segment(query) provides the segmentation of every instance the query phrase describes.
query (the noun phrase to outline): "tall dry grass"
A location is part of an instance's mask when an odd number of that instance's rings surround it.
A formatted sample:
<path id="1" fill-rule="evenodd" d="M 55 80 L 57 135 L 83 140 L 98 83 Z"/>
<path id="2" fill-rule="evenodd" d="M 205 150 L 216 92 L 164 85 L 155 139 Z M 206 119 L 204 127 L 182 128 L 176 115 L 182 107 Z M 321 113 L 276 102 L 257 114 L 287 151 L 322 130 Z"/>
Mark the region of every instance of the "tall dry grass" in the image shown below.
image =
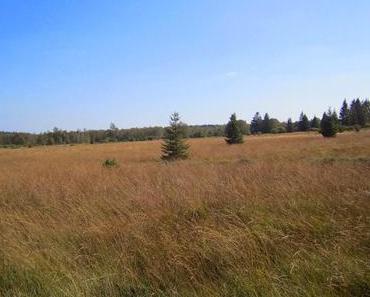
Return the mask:
<path id="1" fill-rule="evenodd" d="M 222 138 L 191 140 L 191 160 L 167 164 L 160 161 L 160 142 L 44 147 L 0 151 L 0 296 L 248 296 L 370 296 L 370 132 L 340 134 L 336 139 L 325 139 L 315 134 L 248 137 L 243 145 L 227 146 Z M 119 164 L 118 168 L 105 168 L 101 163 L 108 158 L 116 158 Z"/>

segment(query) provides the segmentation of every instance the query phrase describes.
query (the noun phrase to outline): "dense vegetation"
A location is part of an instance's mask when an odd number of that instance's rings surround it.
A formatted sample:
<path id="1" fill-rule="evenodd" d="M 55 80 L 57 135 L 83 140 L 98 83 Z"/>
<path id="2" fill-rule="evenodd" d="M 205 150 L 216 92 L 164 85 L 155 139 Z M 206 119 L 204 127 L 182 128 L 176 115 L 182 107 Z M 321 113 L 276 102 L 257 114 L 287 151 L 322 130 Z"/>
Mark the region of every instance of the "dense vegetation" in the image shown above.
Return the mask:
<path id="1" fill-rule="evenodd" d="M 119 129 L 114 125 L 113 125 L 107 130 L 89 130 L 67 131 L 56 128 L 49 132 L 37 134 L 12 132 L 0 132 L 0 145 L 4 146 L 17 145 L 17 146 L 24 145 L 42 145 L 65 144 L 94 143 L 120 142 L 154 140 L 163 138 L 165 131 L 165 127 L 151 127 L 141 128 Z M 204 137 L 223 136 L 225 127 L 224 125 L 188 125 L 185 130 L 185 137 L 194 138 Z"/>
<path id="2" fill-rule="evenodd" d="M 0 132 L 0 146 L 27 146 L 42 145 L 65 144 L 94 143 L 119 142 L 132 141 L 154 140 L 163 138 L 165 133 L 165 127 L 154 127 L 123 129 L 119 129 L 112 123 L 109 129 L 105 130 L 87 130 L 67 131 L 55 128 L 51 131 L 38 134 L 15 132 Z M 263 118 L 258 111 L 249 124 L 244 120 L 238 120 L 238 125 L 240 130 L 243 135 L 253 134 L 274 133 L 281 133 L 299 131 L 320 131 L 320 119 L 315 116 L 311 120 L 302 112 L 299 117 L 299 121 L 293 122 L 291 118 L 284 122 L 280 122 L 278 119 L 272 118 L 266 113 Z M 357 130 L 364 127 L 370 123 L 370 100 L 365 100 L 355 99 L 348 105 L 347 100 L 344 101 L 339 113 L 340 125 L 339 130 L 353 129 Z M 194 138 L 224 136 L 226 125 L 187 125 L 184 130 L 184 137 L 189 138 Z"/>

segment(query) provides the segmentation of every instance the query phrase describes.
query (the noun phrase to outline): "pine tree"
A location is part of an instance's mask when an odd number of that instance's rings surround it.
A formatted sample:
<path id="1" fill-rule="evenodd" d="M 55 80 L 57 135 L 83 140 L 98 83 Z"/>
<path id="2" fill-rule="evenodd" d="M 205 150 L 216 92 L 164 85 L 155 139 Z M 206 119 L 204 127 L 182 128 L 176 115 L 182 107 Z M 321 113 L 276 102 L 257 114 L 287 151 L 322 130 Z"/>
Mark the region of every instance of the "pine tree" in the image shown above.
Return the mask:
<path id="1" fill-rule="evenodd" d="M 338 126 L 339 122 L 336 112 L 334 111 L 332 112 L 329 108 L 328 112 L 324 112 L 323 116 L 321 120 L 321 134 L 325 137 L 335 137 L 338 130 Z"/>
<path id="2" fill-rule="evenodd" d="M 225 128 L 225 134 L 226 138 L 225 141 L 229 144 L 237 144 L 242 143 L 244 142 L 243 137 L 243 135 L 240 129 L 240 128 L 237 118 L 236 120 L 236 115 L 235 113 L 231 115 L 230 119 Z"/>
<path id="3" fill-rule="evenodd" d="M 299 131 L 308 131 L 310 129 L 310 125 L 307 115 L 302 112 L 300 115 L 300 117 L 298 125 Z"/>
<path id="4" fill-rule="evenodd" d="M 370 103 L 369 99 L 365 99 L 367 100 L 364 100 L 363 105 L 363 109 L 365 114 L 366 122 L 366 123 L 370 123 Z"/>
<path id="5" fill-rule="evenodd" d="M 350 111 L 346 100 L 344 100 L 340 111 L 340 121 L 343 126 L 349 126 L 350 124 Z"/>
<path id="6" fill-rule="evenodd" d="M 179 114 L 176 112 L 171 115 L 170 120 L 170 126 L 165 129 L 165 137 L 164 142 L 162 146 L 162 159 L 165 160 L 170 161 L 178 159 L 184 159 L 188 158 L 188 152 L 189 146 L 184 140 L 184 129 L 185 125 L 181 122 Z"/>
<path id="7" fill-rule="evenodd" d="M 262 132 L 262 119 L 258 111 L 254 116 L 251 122 L 251 124 L 250 129 L 252 134 L 256 134 Z"/>
<path id="8" fill-rule="evenodd" d="M 362 102 L 361 103 L 360 99 L 356 99 L 351 102 L 350 111 L 350 121 L 351 125 L 358 125 L 362 127 L 364 127 L 366 124 L 366 117 L 365 110 L 364 110 Z"/>
<path id="9" fill-rule="evenodd" d="M 353 125 L 358 125 L 358 119 L 356 105 L 356 100 L 352 100 L 351 102 L 350 109 L 350 125 L 355 126 Z"/>
<path id="10" fill-rule="evenodd" d="M 294 126 L 291 118 L 289 118 L 287 122 L 286 130 L 289 134 L 290 133 L 294 131 Z"/>
<path id="11" fill-rule="evenodd" d="M 359 100 L 361 99 L 356 99 L 356 107 L 358 111 L 358 115 L 359 125 L 361 125 L 363 128 L 366 124 L 366 116 L 365 109 L 363 104 L 364 103 Z"/>
<path id="12" fill-rule="evenodd" d="M 320 127 L 320 119 L 315 116 L 314 116 L 310 122 L 310 126 L 311 128 L 315 128 L 319 129 Z"/>
<path id="13" fill-rule="evenodd" d="M 272 128 L 272 123 L 270 118 L 268 114 L 269 113 L 266 113 L 262 122 L 262 132 L 265 133 L 271 133 L 273 126 Z"/>

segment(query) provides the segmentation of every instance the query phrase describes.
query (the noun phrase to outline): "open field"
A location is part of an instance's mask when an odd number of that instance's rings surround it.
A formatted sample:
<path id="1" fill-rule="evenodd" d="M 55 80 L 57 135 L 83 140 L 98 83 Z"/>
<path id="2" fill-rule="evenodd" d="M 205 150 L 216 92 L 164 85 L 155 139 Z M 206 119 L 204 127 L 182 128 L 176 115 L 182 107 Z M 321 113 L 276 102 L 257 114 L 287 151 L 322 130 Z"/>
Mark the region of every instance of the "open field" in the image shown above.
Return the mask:
<path id="1" fill-rule="evenodd" d="M 191 140 L 191 159 L 169 164 L 160 162 L 160 141 L 92 145 L 60 146 L 0 150 L 0 296 L 224 296 L 370 296 L 370 131 L 357 133 L 343 133 L 332 139 L 325 139 L 317 134 L 300 134 L 248 137 L 243 145 L 227 146 L 222 138 Z M 116 158 L 119 164 L 118 168 L 104 168 L 101 163 L 108 158 Z"/>

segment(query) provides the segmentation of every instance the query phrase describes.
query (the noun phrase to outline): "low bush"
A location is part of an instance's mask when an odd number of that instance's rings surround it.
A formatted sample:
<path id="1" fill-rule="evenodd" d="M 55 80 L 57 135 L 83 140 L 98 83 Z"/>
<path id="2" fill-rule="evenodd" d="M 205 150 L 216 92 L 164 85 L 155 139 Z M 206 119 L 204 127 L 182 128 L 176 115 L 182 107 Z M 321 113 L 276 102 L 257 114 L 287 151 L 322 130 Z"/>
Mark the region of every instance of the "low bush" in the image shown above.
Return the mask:
<path id="1" fill-rule="evenodd" d="M 103 162 L 103 166 L 108 168 L 117 167 L 118 165 L 118 164 L 117 160 L 113 158 L 114 159 L 107 159 Z"/>

